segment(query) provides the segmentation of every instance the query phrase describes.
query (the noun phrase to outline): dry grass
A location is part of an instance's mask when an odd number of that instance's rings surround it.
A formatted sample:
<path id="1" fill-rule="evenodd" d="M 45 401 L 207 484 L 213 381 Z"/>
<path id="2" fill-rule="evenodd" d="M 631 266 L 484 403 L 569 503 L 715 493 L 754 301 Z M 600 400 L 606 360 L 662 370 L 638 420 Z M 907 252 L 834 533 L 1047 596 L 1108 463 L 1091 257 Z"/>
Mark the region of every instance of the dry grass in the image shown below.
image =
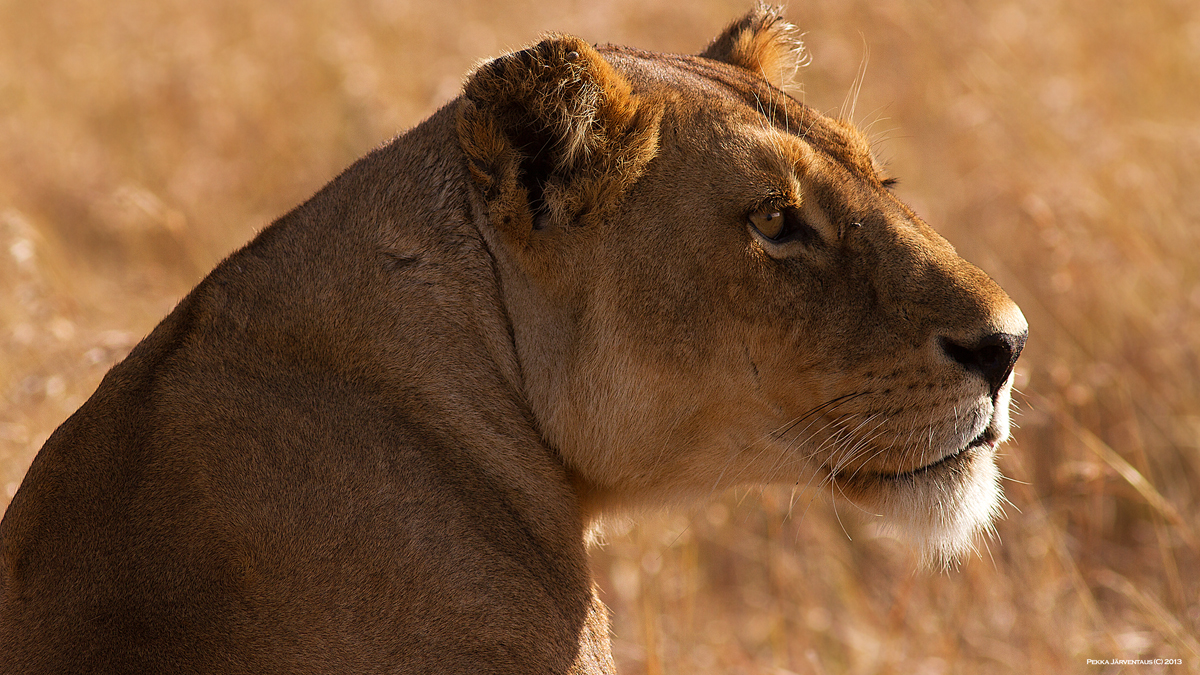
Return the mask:
<path id="1" fill-rule="evenodd" d="M 900 194 L 1013 294 L 1031 322 L 1033 335 L 1019 369 L 1021 427 L 1002 462 L 1011 502 L 999 538 L 954 574 L 913 573 L 910 554 L 829 500 L 772 491 L 728 495 L 716 504 L 645 521 L 595 553 L 595 566 L 615 615 L 618 658 L 625 673 L 1200 673 L 1200 129 L 1200 4 L 1187 0 L 1104 3 L 1058 0 L 993 3 L 812 0 L 788 12 L 806 31 L 814 63 L 801 73 L 807 102 L 830 112 L 841 106 L 868 45 L 871 57 L 854 118 L 871 126 L 901 183 Z M 450 99 L 473 62 L 554 30 L 663 50 L 694 51 L 747 4 L 742 0 L 569 2 L 282 1 L 58 0 L 0 3 L 0 493 L 7 502 L 46 435 L 88 396 L 102 376 L 216 261 L 357 157 Z M 1098 667 L 1086 658 L 1183 658 L 1183 666 Z"/>

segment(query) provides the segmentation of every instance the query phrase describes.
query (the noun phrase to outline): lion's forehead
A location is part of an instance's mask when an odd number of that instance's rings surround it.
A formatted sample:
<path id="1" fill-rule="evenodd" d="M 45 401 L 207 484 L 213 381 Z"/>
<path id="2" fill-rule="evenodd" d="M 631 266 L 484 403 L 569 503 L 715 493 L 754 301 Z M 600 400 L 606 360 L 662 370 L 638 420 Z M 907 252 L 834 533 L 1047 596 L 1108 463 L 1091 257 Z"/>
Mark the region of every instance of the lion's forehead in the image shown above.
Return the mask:
<path id="1" fill-rule="evenodd" d="M 793 167 L 805 165 L 816 171 L 827 169 L 831 164 L 814 161 L 814 151 L 858 176 L 880 182 L 883 178 L 867 137 L 853 124 L 821 114 L 758 76 L 739 68 L 698 56 L 663 54 L 609 46 L 603 50 L 605 57 L 629 78 L 635 93 L 664 101 L 680 124 L 695 133 L 711 132 L 726 133 L 729 129 L 739 127 L 752 132 L 746 137 L 757 139 L 763 147 L 777 154 L 784 164 Z"/>

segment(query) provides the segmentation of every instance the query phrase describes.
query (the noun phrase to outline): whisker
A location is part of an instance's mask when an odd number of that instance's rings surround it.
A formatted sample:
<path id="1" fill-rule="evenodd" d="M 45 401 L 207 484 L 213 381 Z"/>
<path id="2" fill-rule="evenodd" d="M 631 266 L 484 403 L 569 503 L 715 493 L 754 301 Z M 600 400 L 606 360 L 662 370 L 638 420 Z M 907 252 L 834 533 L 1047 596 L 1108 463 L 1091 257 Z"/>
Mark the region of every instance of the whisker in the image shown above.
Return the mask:
<path id="1" fill-rule="evenodd" d="M 862 39 L 864 52 L 854 79 L 849 90 L 839 113 L 839 117 L 848 121 L 852 121 L 865 77 L 867 66 L 869 62 L 870 52 L 869 45 L 864 35 L 860 33 L 860 38 Z M 847 106 L 849 110 L 848 116 L 846 113 Z"/>
<path id="2" fill-rule="evenodd" d="M 810 420 L 808 425 L 798 433 L 796 437 L 785 446 L 785 454 L 811 426 L 821 414 L 830 412 L 850 401 L 866 394 L 866 392 L 856 392 L 831 399 L 811 409 L 805 413 L 782 425 L 762 438 L 739 449 L 728 456 L 718 476 L 709 492 L 710 498 L 716 493 L 729 468 L 730 464 L 744 453 L 757 445 L 761 444 L 761 448 L 746 464 L 751 465 L 769 448 L 771 440 L 784 440 L 795 427 L 806 420 Z M 743 473 L 740 469 L 734 476 L 731 483 L 736 483 L 736 479 Z M 810 455 L 805 457 L 805 467 L 811 458 Z"/>

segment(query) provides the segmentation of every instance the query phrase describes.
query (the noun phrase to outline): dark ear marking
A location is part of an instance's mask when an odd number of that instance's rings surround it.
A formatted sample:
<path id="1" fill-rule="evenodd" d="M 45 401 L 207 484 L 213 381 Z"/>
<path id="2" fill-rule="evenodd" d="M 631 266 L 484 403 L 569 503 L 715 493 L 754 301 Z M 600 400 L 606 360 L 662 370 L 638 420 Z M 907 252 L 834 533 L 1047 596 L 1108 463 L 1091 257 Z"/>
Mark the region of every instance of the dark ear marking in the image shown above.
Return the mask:
<path id="1" fill-rule="evenodd" d="M 660 108 L 634 95 L 627 80 L 587 43 L 572 36 L 552 36 L 531 47 L 485 63 L 468 79 L 459 108 L 458 135 L 472 174 L 492 212 L 493 223 L 503 223 L 505 213 L 522 228 L 532 228 L 535 223 L 574 224 L 588 214 L 605 211 L 637 179 L 657 149 Z"/>

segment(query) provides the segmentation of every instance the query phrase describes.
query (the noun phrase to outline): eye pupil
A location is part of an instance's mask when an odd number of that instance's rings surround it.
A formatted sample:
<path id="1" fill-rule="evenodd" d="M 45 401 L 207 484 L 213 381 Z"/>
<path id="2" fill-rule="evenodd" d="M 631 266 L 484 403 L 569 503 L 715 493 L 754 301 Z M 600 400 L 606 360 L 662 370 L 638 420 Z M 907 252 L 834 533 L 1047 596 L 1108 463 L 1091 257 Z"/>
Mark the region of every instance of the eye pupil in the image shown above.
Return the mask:
<path id="1" fill-rule="evenodd" d="M 786 220 L 782 211 L 762 211 L 751 214 L 749 217 L 751 224 L 760 234 L 769 239 L 777 239 L 783 231 Z"/>

